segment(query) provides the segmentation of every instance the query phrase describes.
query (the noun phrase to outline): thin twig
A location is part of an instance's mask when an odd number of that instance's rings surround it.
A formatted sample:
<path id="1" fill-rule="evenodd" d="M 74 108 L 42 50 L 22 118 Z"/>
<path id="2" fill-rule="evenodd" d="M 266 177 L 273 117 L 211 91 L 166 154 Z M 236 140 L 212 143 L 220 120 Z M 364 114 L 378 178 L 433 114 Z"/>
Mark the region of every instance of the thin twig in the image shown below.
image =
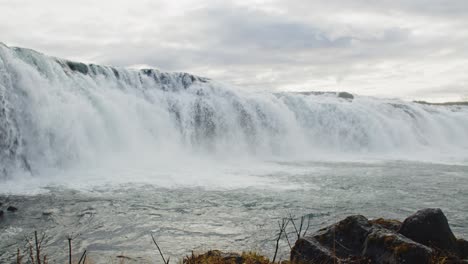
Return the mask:
<path id="1" fill-rule="evenodd" d="M 308 223 L 306 228 L 302 236 L 303 237 L 305 237 L 309 229 L 310 225 L 310 215 L 307 216 L 308 220 Z"/>
<path id="2" fill-rule="evenodd" d="M 45 232 L 43 232 L 42 236 L 39 242 L 39 248 L 42 248 L 42 244 L 46 236 Z"/>
<path id="3" fill-rule="evenodd" d="M 16 263 L 19 264 L 23 263 L 22 262 L 23 256 L 21 256 L 21 252 L 19 248 L 17 250 L 17 259 Z"/>
<path id="4" fill-rule="evenodd" d="M 40 251 L 40 245 L 38 240 L 37 231 L 34 231 L 35 244 L 36 248 L 36 256 L 37 264 L 41 264 Z"/>
<path id="5" fill-rule="evenodd" d="M 69 236 L 66 238 L 68 239 L 69 253 L 69 264 L 72 264 L 72 238 L 73 237 Z"/>
<path id="6" fill-rule="evenodd" d="M 287 232 L 285 232 L 285 235 L 288 245 L 290 249 L 291 251 L 292 249 L 292 248 L 289 238 L 287 234 Z"/>
<path id="7" fill-rule="evenodd" d="M 279 242 L 284 231 L 285 231 L 286 227 L 289 222 L 289 220 L 283 218 L 281 224 L 279 221 L 278 224 L 280 229 L 277 240 L 276 239 L 276 244 L 275 251 L 272 262 L 273 263 L 275 262 L 277 254 L 279 247 Z"/>
<path id="8" fill-rule="evenodd" d="M 300 225 L 298 235 L 298 239 L 297 237 L 298 241 L 300 239 L 303 226 L 305 217 L 303 216 L 301 216 L 300 221 Z"/>
<path id="9" fill-rule="evenodd" d="M 31 241 L 28 239 L 29 255 L 31 262 L 31 264 L 35 264 L 34 251 Z"/>
<path id="10" fill-rule="evenodd" d="M 295 231 L 298 238 L 299 240 L 300 236 L 300 232 L 297 228 L 293 217 L 291 213 L 290 216 L 290 220 L 292 223 Z"/>
<path id="11" fill-rule="evenodd" d="M 166 261 L 162 252 L 153 235 L 152 233 L 151 235 L 153 242 L 156 246 L 161 256 L 163 261 L 165 264 L 169 264 L 169 257 L 167 261 Z"/>
<path id="12" fill-rule="evenodd" d="M 79 264 L 81 264 L 82 261 L 86 255 L 86 251 L 87 252 L 85 249 L 78 263 Z"/>

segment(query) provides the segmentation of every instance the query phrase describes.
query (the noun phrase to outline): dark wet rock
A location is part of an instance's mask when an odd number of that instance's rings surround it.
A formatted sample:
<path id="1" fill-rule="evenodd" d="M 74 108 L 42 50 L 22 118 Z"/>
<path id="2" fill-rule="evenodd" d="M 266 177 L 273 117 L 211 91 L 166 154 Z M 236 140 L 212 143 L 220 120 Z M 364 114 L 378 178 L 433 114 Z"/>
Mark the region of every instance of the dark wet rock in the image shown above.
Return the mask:
<path id="1" fill-rule="evenodd" d="M 379 219 L 374 219 L 369 221 L 372 225 L 376 225 L 389 230 L 397 232 L 401 227 L 402 223 L 399 221 L 394 219 L 390 219 L 378 218 Z"/>
<path id="2" fill-rule="evenodd" d="M 423 245 L 413 241 L 399 234 L 383 229 L 376 229 L 367 236 L 362 254 L 376 263 L 386 263 L 390 264 L 407 263 L 429 263 L 433 252 L 429 247 Z"/>
<path id="3" fill-rule="evenodd" d="M 183 73 L 181 76 L 182 84 L 184 88 L 187 88 L 193 84 L 196 80 L 194 76 L 186 73 Z"/>
<path id="4" fill-rule="evenodd" d="M 153 76 L 154 74 L 152 69 L 143 69 L 139 70 L 145 75 L 148 76 Z"/>
<path id="5" fill-rule="evenodd" d="M 305 92 L 299 92 L 275 93 L 275 95 L 281 95 L 293 93 L 294 94 L 298 94 L 310 96 L 311 95 L 319 96 L 323 95 L 328 96 L 336 96 L 340 98 L 347 99 L 351 100 L 354 99 L 354 95 L 350 93 L 346 92 L 342 92 L 322 91 L 307 91 Z"/>
<path id="6" fill-rule="evenodd" d="M 334 225 L 330 227 L 319 230 L 314 237 L 324 245 L 331 247 L 335 246 L 335 254 L 339 256 L 357 255 L 361 253 L 362 247 L 367 235 L 370 231 L 371 225 L 365 217 L 361 215 L 356 215 L 354 216 L 350 216 Z"/>
<path id="7" fill-rule="evenodd" d="M 381 218 L 370 220 L 360 215 L 351 216 L 329 227 L 323 228 L 312 234 L 297 240 L 291 251 L 290 259 L 292 263 L 373 263 L 379 264 L 406 263 L 466 263 L 461 260 L 468 258 L 468 241 L 461 239 L 457 240 L 451 231 L 446 218 L 440 209 L 424 209 L 407 218 L 403 223 L 397 220 L 385 219 Z"/>
<path id="8" fill-rule="evenodd" d="M 340 98 L 349 99 L 353 100 L 351 99 L 354 99 L 354 97 L 351 93 L 345 92 L 340 92 L 336 95 Z"/>
<path id="9" fill-rule="evenodd" d="M 435 103 L 423 101 L 412 101 L 415 103 L 428 105 L 445 106 L 468 106 L 468 102 L 467 101 L 451 102 Z"/>
<path id="10" fill-rule="evenodd" d="M 7 211 L 12 212 L 16 212 L 18 209 L 17 208 L 13 206 L 9 206 L 7 209 Z"/>
<path id="11" fill-rule="evenodd" d="M 86 64 L 77 62 L 67 61 L 66 62 L 67 66 L 73 71 L 75 71 L 79 72 L 83 74 L 87 74 L 89 71 L 88 66 Z"/>
<path id="12" fill-rule="evenodd" d="M 334 255 L 332 249 L 328 247 L 322 245 L 314 239 L 300 238 L 302 239 L 297 240 L 294 246 L 291 250 L 290 257 L 290 261 L 293 263 L 309 263 L 307 262 L 314 263 L 312 262 L 319 263 L 336 263 L 342 261 L 338 257 Z"/>
<path id="13" fill-rule="evenodd" d="M 88 67 L 90 71 L 93 75 L 97 75 L 99 74 L 107 76 L 106 70 L 105 67 L 99 65 L 93 64 L 89 64 Z"/>
<path id="14" fill-rule="evenodd" d="M 369 222 L 368 219 L 360 215 L 353 216 L 350 216 L 343 220 L 331 226 L 324 228 L 309 236 L 307 236 L 298 240 L 292 249 L 290 258 L 292 262 L 311 262 L 328 263 L 341 262 L 361 256 L 362 249 L 367 236 L 371 230 L 372 226 Z"/>
<path id="15" fill-rule="evenodd" d="M 427 246 L 451 252 L 458 252 L 458 248 L 457 241 L 449 226 L 447 219 L 440 209 L 423 209 L 408 217 L 403 223 L 399 231 L 399 233 L 417 242 Z"/>
<path id="16" fill-rule="evenodd" d="M 111 68 L 113 72 L 115 77 L 118 79 L 120 78 L 120 74 L 115 68 Z"/>
<path id="17" fill-rule="evenodd" d="M 463 239 L 458 239 L 457 242 L 457 244 L 459 252 L 459 256 L 463 259 L 468 259 L 468 241 L 467 241 Z"/>

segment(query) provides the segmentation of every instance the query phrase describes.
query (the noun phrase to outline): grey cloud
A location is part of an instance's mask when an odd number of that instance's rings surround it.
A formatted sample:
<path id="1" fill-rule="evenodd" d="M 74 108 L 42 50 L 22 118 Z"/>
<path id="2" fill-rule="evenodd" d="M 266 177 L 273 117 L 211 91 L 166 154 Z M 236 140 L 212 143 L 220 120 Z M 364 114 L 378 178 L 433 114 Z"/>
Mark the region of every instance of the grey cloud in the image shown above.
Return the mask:
<path id="1" fill-rule="evenodd" d="M 290 17 L 276 16 L 259 11 L 246 8 L 230 7 L 224 7 L 222 8 L 211 8 L 199 11 L 196 16 L 208 26 L 209 31 L 215 34 L 221 44 L 229 46 L 239 46 L 272 49 L 300 49 L 338 47 L 345 47 L 350 45 L 351 38 L 342 37 L 335 39 L 330 38 L 327 34 L 314 26 L 293 21 Z"/>
<path id="2" fill-rule="evenodd" d="M 281 16 L 276 16 L 259 11 L 245 8 L 219 7 L 199 10 L 188 15 L 191 19 L 189 27 L 184 25 L 183 29 L 169 28 L 167 38 L 151 45 L 127 45 L 123 48 L 119 45 L 109 49 L 102 58 L 111 57 L 107 62 L 122 65 L 144 63 L 152 65 L 159 65 L 172 69 L 178 66 L 186 67 L 193 63 L 201 63 L 211 65 L 245 65 L 284 64 L 288 63 L 301 64 L 310 64 L 312 58 L 317 62 L 324 64 L 342 63 L 343 59 L 353 58 L 357 59 L 373 55 L 373 50 L 366 46 L 379 44 L 380 53 L 387 46 L 407 40 L 410 33 L 408 29 L 390 28 L 384 31 L 382 35 L 371 38 L 344 36 L 333 38 L 314 26 L 289 20 Z M 166 42 L 192 42 L 200 46 L 196 49 L 162 46 Z M 120 49 L 129 50 L 132 56 L 112 56 Z M 352 46 L 353 39 L 362 42 Z"/>
<path id="3" fill-rule="evenodd" d="M 387 0 L 386 4 L 394 10 L 402 10 L 408 12 L 419 14 L 422 14 L 430 16 L 461 16 L 468 15 L 468 2 L 464 0 L 453 0 L 449 1 L 443 0 L 421 0 L 403 1 L 405 0 L 393 1 Z"/>
<path id="4" fill-rule="evenodd" d="M 413 1 L 395 0 L 370 1 L 366 0 L 345 1 L 335 0 L 320 1 L 310 0 L 271 1 L 255 4 L 244 2 L 204 0 L 187 2 L 153 1 L 143 0 L 130 4 L 126 1 L 87 1 L 78 3 L 53 0 L 24 0 L 10 1 L 0 0 L 4 15 L 0 19 L 0 34 L 6 44 L 23 46 L 40 50 L 48 54 L 78 60 L 119 66 L 148 65 L 168 71 L 186 71 L 239 85 L 247 89 L 346 89 L 352 92 L 379 95 L 389 94 L 388 89 L 398 96 L 415 96 L 427 93 L 441 94 L 430 87 L 443 87 L 441 91 L 463 94 L 461 90 L 449 88 L 464 82 L 462 76 L 468 69 L 468 52 L 465 47 L 468 40 L 468 15 L 468 1 L 417 0 Z M 427 79 L 428 75 L 437 76 L 437 80 Z"/>
<path id="5" fill-rule="evenodd" d="M 291 0 L 286 2 L 281 0 L 275 1 L 276 5 L 280 6 L 286 10 L 291 9 L 297 12 L 300 9 L 311 13 L 325 11 L 329 12 L 334 11 L 341 11 L 346 10 L 350 11 L 380 13 L 392 14 L 397 13 L 408 13 L 414 15 L 421 15 L 433 17 L 446 17 L 463 16 L 468 14 L 468 2 L 464 0 L 410 0 L 380 0 L 376 1 L 362 0 L 345 1 L 341 0 L 328 0 L 325 2 L 318 0 Z"/>
<path id="6" fill-rule="evenodd" d="M 436 96 L 447 94 L 458 94 L 464 96 L 468 96 L 468 78 L 460 83 L 460 82 L 449 84 L 443 86 L 439 86 L 427 88 L 423 90 L 415 91 L 415 94 L 425 93 L 429 95 Z"/>

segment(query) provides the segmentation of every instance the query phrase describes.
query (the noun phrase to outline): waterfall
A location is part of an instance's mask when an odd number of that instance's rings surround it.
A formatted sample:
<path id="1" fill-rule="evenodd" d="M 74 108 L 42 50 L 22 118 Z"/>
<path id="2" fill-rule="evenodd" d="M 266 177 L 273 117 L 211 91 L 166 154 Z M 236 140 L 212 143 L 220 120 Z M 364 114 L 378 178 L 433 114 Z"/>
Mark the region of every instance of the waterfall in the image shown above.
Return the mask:
<path id="1" fill-rule="evenodd" d="M 468 106 L 435 106 L 403 101 L 333 93 L 255 92 L 229 86 L 204 78 L 185 73 L 167 73 L 152 69 L 138 70 L 79 63 L 47 56 L 29 49 L 8 47 L 0 43 L 0 168 L 5 178 L 16 169 L 38 174 L 45 168 L 71 169 L 78 164 L 98 163 L 103 157 L 122 156 L 129 159 L 141 156 L 157 159 L 196 155 L 232 158 L 247 156 L 261 159 L 280 158 L 292 158 L 311 159 L 326 156 L 366 155 L 370 157 L 397 157 L 410 156 L 417 159 L 418 155 L 447 155 L 464 159 L 468 156 Z"/>

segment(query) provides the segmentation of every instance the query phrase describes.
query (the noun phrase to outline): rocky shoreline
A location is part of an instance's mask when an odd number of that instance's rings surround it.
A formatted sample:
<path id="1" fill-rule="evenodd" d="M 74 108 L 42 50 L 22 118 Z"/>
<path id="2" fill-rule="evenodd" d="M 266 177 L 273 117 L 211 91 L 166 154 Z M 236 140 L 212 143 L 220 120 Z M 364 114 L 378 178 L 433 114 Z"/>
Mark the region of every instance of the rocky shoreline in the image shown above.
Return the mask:
<path id="1" fill-rule="evenodd" d="M 240 264 L 244 263 L 251 264 L 296 264 L 301 263 L 323 264 L 334 263 L 348 264 L 367 263 L 371 264 L 426 263 L 435 264 L 468 263 L 468 241 L 464 239 L 455 237 L 451 230 L 446 217 L 441 209 L 423 209 L 406 218 L 403 222 L 392 219 L 369 219 L 361 215 L 352 215 L 334 224 L 309 234 L 298 232 L 298 239 L 294 244 L 290 244 L 291 251 L 289 260 L 275 260 L 276 253 L 272 260 L 254 252 L 245 252 L 241 254 L 229 252 L 229 253 L 213 250 L 200 254 L 193 254 L 182 259 L 181 263 L 192 264 Z M 283 220 L 283 228 L 279 232 L 278 240 L 285 239 L 290 243 L 285 227 L 289 221 L 296 228 L 293 218 Z M 6 211 L 13 213 L 18 209 L 10 205 Z M 3 210 L 1 210 L 0 221 L 3 216 Z M 127 262 L 134 263 L 129 257 Z"/>
<path id="2" fill-rule="evenodd" d="M 440 209 L 423 209 L 410 216 L 403 221 L 382 219 L 370 220 L 361 215 L 350 216 L 334 225 L 321 229 L 315 233 L 299 239 L 291 250 L 291 262 L 310 263 L 468 263 L 468 242 L 463 239 L 457 239 L 451 231 L 446 217 Z"/>
<path id="3" fill-rule="evenodd" d="M 291 249 L 290 260 L 281 262 L 282 264 L 295 263 L 327 264 L 331 263 L 350 264 L 366 263 L 373 264 L 397 264 L 401 263 L 430 264 L 468 263 L 468 241 L 455 237 L 451 230 L 446 217 L 440 209 L 423 209 L 410 216 L 403 221 L 382 218 L 370 220 L 361 215 L 350 216 L 330 226 L 321 229 L 312 234 L 299 238 Z M 185 258 L 184 263 L 196 264 L 209 263 L 253 263 L 258 264 L 271 263 L 267 258 L 253 258 L 248 254 L 225 253 L 218 251 L 210 251 L 200 255 Z"/>

